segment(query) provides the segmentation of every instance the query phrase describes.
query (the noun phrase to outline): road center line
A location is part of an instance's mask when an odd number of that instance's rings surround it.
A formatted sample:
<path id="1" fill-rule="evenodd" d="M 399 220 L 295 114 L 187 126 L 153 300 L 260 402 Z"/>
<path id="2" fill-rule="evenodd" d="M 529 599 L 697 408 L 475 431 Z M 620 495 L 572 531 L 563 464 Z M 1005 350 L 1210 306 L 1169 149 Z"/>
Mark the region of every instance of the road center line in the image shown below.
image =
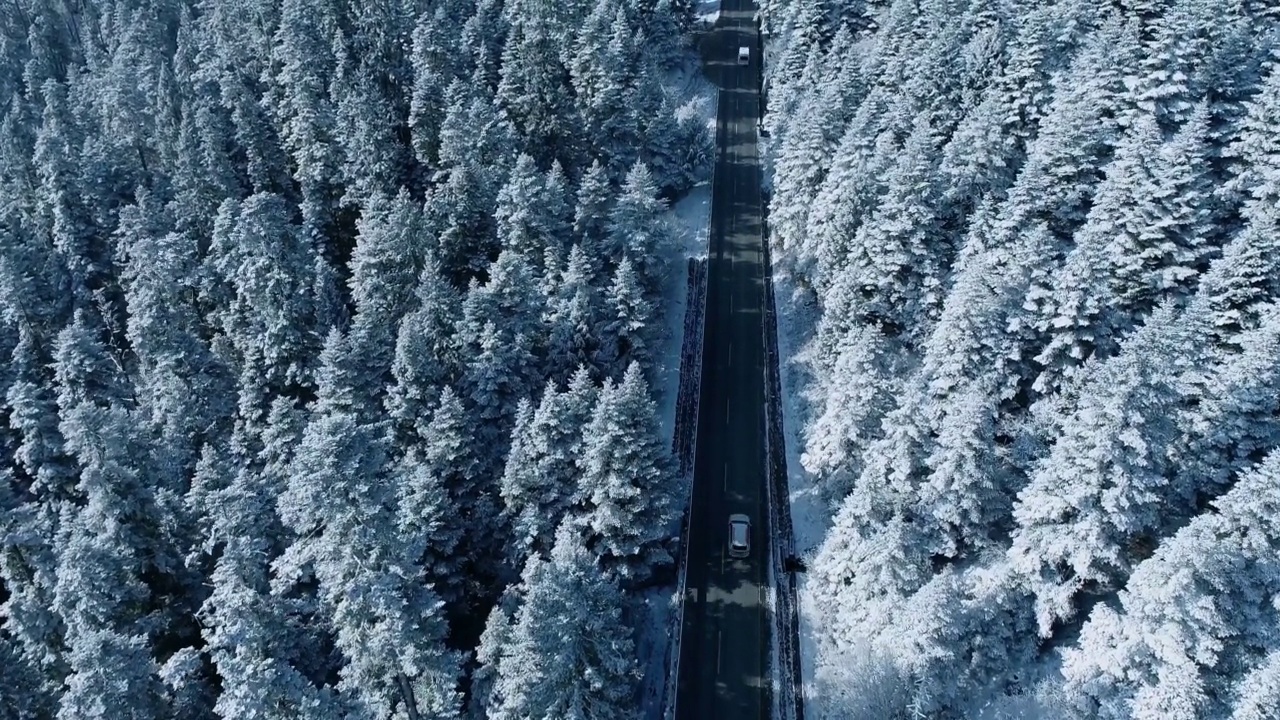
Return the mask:
<path id="1" fill-rule="evenodd" d="M 722 641 L 722 631 L 717 631 L 717 654 L 716 673 L 717 677 L 720 675 L 721 669 Z"/>

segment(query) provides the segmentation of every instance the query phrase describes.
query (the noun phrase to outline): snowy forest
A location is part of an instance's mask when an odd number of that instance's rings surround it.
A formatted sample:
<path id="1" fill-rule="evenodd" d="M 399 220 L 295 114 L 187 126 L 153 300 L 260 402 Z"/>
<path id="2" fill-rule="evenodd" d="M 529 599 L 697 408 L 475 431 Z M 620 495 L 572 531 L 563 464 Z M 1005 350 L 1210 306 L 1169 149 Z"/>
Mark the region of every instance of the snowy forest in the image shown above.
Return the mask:
<path id="1" fill-rule="evenodd" d="M 1280 141 L 1280 5 L 1259 0 L 764 0 L 768 147 L 774 170 L 770 220 L 776 264 L 796 289 L 786 301 L 808 337 L 788 371 L 798 375 L 803 467 L 831 518 L 810 558 L 804 593 L 816 642 L 812 715 L 835 719 L 1043 717 L 1260 720 L 1280 717 Z"/>
<path id="2" fill-rule="evenodd" d="M 706 124 L 667 82 L 686 54 L 693 9 L 683 0 L 13 0 L 0 7 L 0 347 L 0 550 L 0 717 L 9 720 L 634 718 L 639 674 L 632 597 L 644 587 L 670 581 L 678 486 L 654 398 L 668 282 L 684 283 L 667 204 L 707 174 L 712 147 Z"/>

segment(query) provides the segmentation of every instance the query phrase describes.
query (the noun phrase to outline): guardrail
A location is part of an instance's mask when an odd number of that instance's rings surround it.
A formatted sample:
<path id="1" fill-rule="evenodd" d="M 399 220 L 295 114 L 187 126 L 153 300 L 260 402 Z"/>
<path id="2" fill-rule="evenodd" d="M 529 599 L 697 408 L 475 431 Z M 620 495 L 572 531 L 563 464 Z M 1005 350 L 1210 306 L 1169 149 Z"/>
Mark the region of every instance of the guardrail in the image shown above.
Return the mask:
<path id="1" fill-rule="evenodd" d="M 687 558 L 693 485 L 692 480 L 695 452 L 700 389 L 705 310 L 708 274 L 707 258 L 689 258 L 686 301 L 680 370 L 672 442 L 672 453 L 676 459 L 679 476 L 686 485 L 689 493 L 681 521 L 680 544 L 681 550 L 676 595 L 679 599 L 679 609 L 668 623 L 667 676 L 663 686 L 662 717 L 669 720 L 674 717 L 685 606 Z"/>
<path id="2" fill-rule="evenodd" d="M 766 490 L 769 498 L 770 522 L 773 532 L 772 554 L 775 592 L 775 633 L 778 658 L 779 691 L 774 698 L 775 720 L 804 720 L 803 681 L 799 643 L 799 617 L 797 603 L 797 581 L 795 573 L 785 566 L 784 558 L 794 558 L 794 535 L 790 510 L 787 465 L 781 398 L 776 308 L 773 284 L 769 237 L 766 220 L 763 235 L 763 256 L 765 299 L 764 326 L 764 345 L 766 365 L 765 441 L 767 464 Z"/>

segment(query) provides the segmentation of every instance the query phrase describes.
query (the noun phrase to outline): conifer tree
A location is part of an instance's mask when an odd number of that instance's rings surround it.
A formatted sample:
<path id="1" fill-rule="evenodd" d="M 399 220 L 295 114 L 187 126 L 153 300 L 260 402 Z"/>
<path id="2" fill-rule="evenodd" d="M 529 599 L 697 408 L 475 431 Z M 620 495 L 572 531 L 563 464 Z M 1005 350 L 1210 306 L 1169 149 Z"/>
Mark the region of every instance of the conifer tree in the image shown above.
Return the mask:
<path id="1" fill-rule="evenodd" d="M 148 586 L 148 580 L 176 589 L 178 561 L 163 541 L 164 518 L 152 495 L 147 464 L 137 459 L 146 455 L 139 441 L 136 419 L 124 404 L 122 381 L 84 313 L 78 313 L 76 321 L 59 335 L 55 356 L 55 370 L 59 385 L 60 430 L 80 468 L 76 494 L 85 504 L 65 507 L 62 514 L 52 606 L 65 624 L 68 671 L 57 714 L 61 718 L 105 718 L 117 715 L 134 718 L 159 718 L 167 715 L 150 638 L 139 629 L 143 621 L 165 622 L 164 609 L 148 619 L 145 611 L 153 602 L 163 609 L 164 594 Z"/>
<path id="2" fill-rule="evenodd" d="M 562 718 L 616 720 L 634 717 L 634 688 L 637 675 L 631 631 L 622 618 L 623 597 L 614 580 L 600 574 L 594 557 L 583 545 L 577 533 L 565 525 L 558 532 L 548 560 L 535 556 L 523 576 L 523 602 L 509 631 L 509 641 L 503 653 L 495 688 L 502 704 L 490 707 L 489 720 Z"/>
<path id="3" fill-rule="evenodd" d="M 531 261 L 540 262 L 548 249 L 558 249 L 565 240 L 563 197 L 556 196 L 563 191 L 562 179 L 555 181 L 559 188 L 548 185 L 549 177 L 539 172 L 532 157 L 523 153 L 519 157 L 506 184 L 498 194 L 495 215 L 498 237 L 503 249 L 524 254 Z"/>
<path id="4" fill-rule="evenodd" d="M 950 249 L 940 234 L 930 204 L 936 193 L 930 182 L 937 160 L 937 141 L 934 130 L 924 118 L 913 127 L 887 184 L 886 193 L 866 224 L 861 226 L 853 243 L 850 263 L 860 275 L 861 285 L 871 291 L 870 313 L 906 328 L 926 326 L 928 321 L 936 317 L 940 301 L 939 282 L 940 269 L 950 260 Z"/>
<path id="5" fill-rule="evenodd" d="M 506 170 L 517 154 L 516 131 L 506 115 L 498 111 L 492 91 L 483 85 L 477 86 L 459 78 L 451 84 L 446 93 L 446 110 L 440 132 L 440 163 L 446 169 L 469 163 L 492 172 Z M 501 177 L 485 175 L 486 185 L 495 185 L 501 182 Z"/>
<path id="6" fill-rule="evenodd" d="M 659 197 L 657 184 L 650 170 L 644 164 L 636 164 L 628 173 L 618 198 L 609 215 L 606 251 L 608 257 L 619 258 L 625 255 L 631 259 L 646 297 L 655 298 L 660 294 L 665 273 L 665 261 L 673 242 L 672 232 L 665 217 L 665 202 Z"/>
<path id="7" fill-rule="evenodd" d="M 1227 184 L 1227 189 L 1249 203 L 1251 208 L 1272 207 L 1280 195 L 1280 188 L 1274 179 L 1275 168 L 1280 167 L 1280 143 L 1269 130 L 1280 117 L 1280 69 L 1273 66 L 1267 74 L 1256 94 L 1247 102 L 1245 116 L 1241 119 L 1238 134 L 1223 152 L 1232 163 L 1233 175 Z"/>
<path id="8" fill-rule="evenodd" d="M 386 78 L 384 74 L 397 75 L 395 67 L 379 67 L 360 36 L 344 38 L 340 29 L 334 43 L 338 62 L 329 90 L 334 99 L 335 134 L 344 156 L 341 171 L 346 191 L 342 203 L 360 204 L 377 193 L 390 195 L 407 178 L 408 150 L 400 141 L 404 121 L 392 97 L 383 88 L 395 79 L 405 83 L 407 78 Z M 395 29 L 375 20 L 370 25 L 378 35 L 395 37 Z M 391 5 L 377 5 L 367 6 L 374 15 Z M 367 54 L 357 59 L 351 56 L 362 51 Z"/>
<path id="9" fill-rule="evenodd" d="M 1275 709 L 1280 702 L 1280 651 L 1272 650 L 1259 665 L 1249 670 L 1237 685 L 1233 694 L 1236 696 L 1232 709 L 1231 720 L 1269 720 L 1274 717 Z"/>
<path id="10" fill-rule="evenodd" d="M 410 112 L 408 121 L 413 149 L 419 162 L 433 168 L 439 162 L 442 124 L 448 107 L 446 100 L 451 84 L 462 77 L 465 67 L 461 57 L 462 46 L 455 29 L 467 20 L 461 13 L 460 3 L 441 3 L 431 11 L 424 12 L 418 18 L 413 33 L 412 55 L 413 83 L 410 99 Z"/>
<path id="11" fill-rule="evenodd" d="M 403 442 L 424 438 L 425 428 L 443 387 L 459 376 L 461 363 L 455 332 L 460 303 L 456 293 L 441 274 L 437 264 L 429 261 L 418 278 L 417 294 L 418 308 L 400 318 L 391 370 L 393 381 L 388 389 L 387 408 L 396 423 L 396 432 Z"/>
<path id="12" fill-rule="evenodd" d="M 869 101 L 862 106 L 833 150 L 830 170 L 817 188 L 806 218 L 793 215 L 805 210 L 803 187 L 779 186 L 772 205 L 776 219 L 772 221 L 783 247 L 795 253 L 792 263 L 810 275 L 816 288 L 824 291 L 832 287 L 836 273 L 849 265 L 852 252 L 851 243 L 875 206 L 879 189 L 879 175 L 886 169 L 878 167 L 877 161 L 882 155 L 873 152 L 873 145 L 866 136 L 868 125 L 876 120 L 875 102 Z M 778 180 L 783 181 L 783 167 L 778 168 Z"/>
<path id="13" fill-rule="evenodd" d="M 475 652 L 476 667 L 471 676 L 471 701 L 468 706 L 470 720 L 485 720 L 501 703 L 501 698 L 496 693 L 499 668 L 511 636 L 511 626 L 519 598 L 520 584 L 512 584 L 490 611 Z"/>
<path id="14" fill-rule="evenodd" d="M 643 576 L 657 565 L 671 561 L 664 545 L 673 519 L 674 479 L 667 447 L 660 441 L 654 403 L 650 398 L 640 365 L 632 363 L 620 384 L 605 383 L 587 429 L 581 459 L 580 510 L 586 545 L 608 567 L 624 576 Z"/>
<path id="15" fill-rule="evenodd" d="M 497 92 L 497 104 L 508 113 L 524 139 L 524 149 L 535 157 L 540 167 L 548 167 L 557 159 L 571 172 L 580 166 L 577 149 L 581 121 L 573 104 L 569 73 L 560 60 L 555 40 L 541 22 L 523 20 L 514 26 L 506 42 L 501 61 L 501 77 Z"/>
<path id="16" fill-rule="evenodd" d="M 329 87 L 336 69 L 331 43 L 339 19 L 332 3 L 307 3 L 296 0 L 281 2 L 279 27 L 275 32 L 272 64 L 279 68 L 272 80 L 271 109 L 275 112 L 282 143 L 294 161 L 294 176 L 302 195 L 300 206 L 303 218 L 304 237 L 318 246 L 331 241 L 335 230 L 337 197 L 340 192 L 341 149 L 334 124 L 335 110 Z M 336 254 L 326 247 L 328 256 L 333 259 Z"/>
<path id="17" fill-rule="evenodd" d="M 646 299 L 641 279 L 637 277 L 629 257 L 624 256 L 615 271 L 613 282 L 608 288 L 606 298 L 607 311 L 606 320 L 601 327 L 602 359 L 606 367 L 612 367 L 616 373 L 632 363 L 638 363 L 647 370 L 651 368 L 651 358 L 649 330 L 655 312 L 652 304 Z"/>
<path id="18" fill-rule="evenodd" d="M 308 675 L 303 653 L 311 649 L 292 622 L 290 602 L 272 593 L 270 563 L 286 548 L 289 539 L 275 511 L 273 500 L 286 487 L 293 448 L 301 433 L 301 416 L 286 400 L 275 401 L 263 440 L 263 467 L 242 469 L 232 477 L 213 477 L 234 472 L 227 464 L 229 453 L 207 450 L 197 475 L 205 477 L 193 490 L 193 503 L 201 508 L 208 524 L 206 548 L 221 547 L 221 553 L 209 575 L 213 588 L 199 610 L 207 651 L 224 683 L 213 710 L 221 718 L 256 716 L 281 719 L 303 713 L 323 718 L 341 717 L 333 689 L 317 686 Z"/>
<path id="19" fill-rule="evenodd" d="M 1214 261 L 1204 275 L 1197 290 L 1197 302 L 1203 303 L 1205 312 L 1209 313 L 1214 344 L 1227 345 L 1238 332 L 1258 327 L 1261 308 L 1280 296 L 1280 288 L 1275 281 L 1277 264 L 1280 260 L 1280 249 L 1276 243 L 1276 230 L 1280 228 L 1280 213 L 1259 203 L 1251 209 L 1245 225 L 1221 250 L 1221 256 Z"/>
<path id="20" fill-rule="evenodd" d="M 31 676 L 24 697 L 49 709 L 55 702 L 68 672 L 63 619 L 55 610 L 53 600 L 58 568 L 57 543 L 64 508 L 68 508 L 76 490 L 79 470 L 68 450 L 59 425 L 58 412 L 46 373 L 29 336 L 21 338 L 11 365 L 16 376 L 8 392 L 9 423 L 19 436 L 13 452 L 13 467 L 0 476 L 3 518 L 0 524 L 0 574 L 7 596 L 0 609 L 5 618 L 5 636 L 13 657 L 15 671 L 25 667 Z M 15 474 L 26 479 L 16 483 Z"/>
<path id="21" fill-rule="evenodd" d="M 260 358 L 260 371 L 268 384 L 276 387 L 308 383 L 317 342 L 309 330 L 313 307 L 311 291 L 315 255 L 312 247 L 289 222 L 289 211 L 282 197 L 268 194 L 257 194 L 240 203 L 230 200 L 223 202 L 207 261 L 211 275 L 219 285 L 205 290 L 207 301 L 220 307 L 219 325 L 241 358 Z"/>
<path id="22" fill-rule="evenodd" d="M 486 182 L 485 173 L 477 166 L 468 162 L 451 167 L 444 183 L 429 194 L 425 203 L 424 212 L 428 226 L 437 236 L 436 246 L 442 272 L 456 287 L 465 287 L 469 280 L 479 276 L 496 256 L 500 248 L 493 224 L 490 187 Z"/>
<path id="23" fill-rule="evenodd" d="M 630 98 L 634 68 L 630 65 L 634 52 L 635 32 L 623 6 L 608 2 L 597 2 L 585 22 L 570 68 L 578 111 L 581 115 L 584 128 L 590 133 L 591 145 L 597 149 L 597 157 L 614 181 L 620 182 L 636 159 L 640 137 L 637 111 Z"/>
<path id="24" fill-rule="evenodd" d="M 76 152 L 84 140 L 68 107 L 67 89 L 61 84 L 51 79 L 41 88 L 45 99 L 43 121 L 36 137 L 34 161 L 40 183 L 37 189 L 37 210 L 40 230 L 50 237 L 70 276 L 72 293 L 77 305 L 84 307 L 90 300 L 89 293 L 98 286 L 107 261 L 107 250 L 95 231 L 90 218 L 90 208 L 85 206 L 86 195 L 74 162 Z"/>
<path id="25" fill-rule="evenodd" d="M 1063 425 L 1062 437 L 1036 469 L 1030 483 L 1019 494 L 1014 513 L 1017 523 L 1010 554 L 1037 596 L 1037 614 L 1042 634 L 1057 620 L 1070 618 L 1074 613 L 1073 598 L 1086 583 L 1106 588 L 1125 581 L 1134 564 L 1134 547 L 1148 533 L 1158 532 L 1169 507 L 1178 505 L 1168 494 L 1170 459 L 1167 454 L 1177 432 L 1166 409 L 1177 404 L 1182 388 L 1179 373 L 1197 364 L 1194 348 L 1195 318 L 1178 318 L 1170 307 L 1160 309 L 1127 342 L 1119 355 L 1091 366 L 1092 374 L 1075 410 Z"/>
<path id="26" fill-rule="evenodd" d="M 397 707 L 412 706 L 418 714 L 449 716 L 456 712 L 457 659 L 444 646 L 446 627 L 438 597 L 422 580 L 423 570 L 397 530 L 393 485 L 387 482 L 388 469 L 384 437 L 377 426 L 361 421 L 349 405 L 353 387 L 340 369 L 344 354 L 350 352 L 342 336 L 334 330 L 326 341 L 319 381 L 319 398 L 292 463 L 289 482 L 278 503 L 280 517 L 297 538 L 276 564 L 281 576 L 297 583 L 308 569 L 315 574 L 319 595 L 333 629 L 335 642 L 345 659 L 337 688 L 343 701 L 361 714 L 390 719 Z"/>
<path id="27" fill-rule="evenodd" d="M 1276 609 L 1267 599 L 1276 592 L 1275 556 L 1268 550 L 1277 530 L 1274 516 L 1265 509 L 1277 500 L 1277 459 L 1274 452 L 1228 493 L 1214 501 L 1215 510 L 1201 515 L 1160 545 L 1152 558 L 1140 564 L 1119 596 L 1119 607 L 1099 604 L 1085 626 L 1078 647 L 1067 653 L 1063 672 L 1069 687 L 1079 692 L 1084 711 L 1103 717 L 1154 718 L 1224 713 L 1230 677 L 1273 647 Z"/>
<path id="28" fill-rule="evenodd" d="M 498 513 L 494 474 L 489 474 L 492 447 L 477 440 L 473 431 L 473 417 L 451 388 L 446 387 L 426 429 L 420 451 L 409 456 L 406 467 L 423 476 L 422 482 L 437 483 L 449 493 L 447 524 L 439 530 L 443 537 L 457 538 L 458 548 L 444 567 L 455 568 L 440 579 L 439 591 L 452 611 L 466 612 L 465 602 L 478 600 L 495 571 L 492 565 L 505 538 L 490 522 Z M 413 463 L 421 464 L 421 468 L 414 468 Z"/>
<path id="29" fill-rule="evenodd" d="M 160 485 L 176 492 L 184 492 L 188 474 L 194 469 L 200 435 L 224 425 L 231 413 L 232 378 L 200 335 L 199 309 L 194 303 L 199 265 L 198 250 L 191 238 L 151 224 L 163 224 L 163 214 L 145 191 L 137 204 L 121 212 L 121 253 L 127 260 L 120 277 L 125 286 L 125 304 L 128 314 L 126 337 L 138 363 L 136 384 L 140 402 L 149 417 L 147 424 L 155 439 L 153 454 Z"/>
<path id="30" fill-rule="evenodd" d="M 610 209 L 615 196 L 605 168 L 597 159 L 583 176 L 577 190 L 573 224 L 574 237 L 582 248 L 586 257 L 592 264 L 592 280 L 597 282 L 604 266 Z"/>
<path id="31" fill-rule="evenodd" d="M 603 340 L 612 337 L 610 325 L 605 325 L 608 310 L 601 305 L 596 288 L 591 285 L 591 264 L 579 245 L 574 245 L 570 250 L 566 265 L 547 307 L 547 321 L 550 325 L 547 350 L 548 364 L 547 369 L 554 380 L 564 382 L 577 367 L 595 364 L 597 351 Z M 630 290 L 638 295 L 639 291 L 632 274 Z M 632 309 L 619 305 L 618 314 Z M 642 298 L 636 297 L 627 299 L 644 303 Z M 605 300 L 609 305 L 613 304 L 611 295 Z"/>
<path id="32" fill-rule="evenodd" d="M 862 471 L 866 453 L 873 442 L 882 436 L 881 421 L 892 408 L 896 381 L 891 347 L 886 338 L 873 327 L 856 326 L 840 338 L 836 358 L 816 409 L 815 417 L 806 430 L 801 464 L 814 476 L 819 491 L 827 502 L 834 505 L 845 497 Z"/>
<path id="33" fill-rule="evenodd" d="M 536 409 L 524 403 L 518 411 L 500 491 L 505 513 L 510 519 L 513 535 L 509 555 L 518 568 L 527 557 L 550 550 L 555 531 L 578 495 L 578 462 L 585 443 L 585 432 L 598 393 L 586 367 L 580 367 L 565 390 L 558 390 L 554 382 L 549 382 Z"/>

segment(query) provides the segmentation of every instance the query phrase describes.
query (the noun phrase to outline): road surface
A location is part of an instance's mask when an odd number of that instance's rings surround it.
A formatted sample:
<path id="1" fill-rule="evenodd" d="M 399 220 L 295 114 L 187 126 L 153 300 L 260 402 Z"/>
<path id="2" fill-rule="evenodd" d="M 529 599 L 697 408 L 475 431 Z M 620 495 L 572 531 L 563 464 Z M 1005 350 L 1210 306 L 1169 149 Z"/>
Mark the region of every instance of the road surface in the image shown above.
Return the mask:
<path id="1" fill-rule="evenodd" d="M 702 44 L 705 73 L 719 88 L 716 164 L 713 177 L 706 323 L 686 566 L 686 590 L 677 685 L 676 720 L 762 720 L 770 716 L 770 692 L 767 665 L 770 627 L 766 609 L 768 518 L 766 506 L 763 319 L 764 296 L 760 165 L 757 152 L 758 84 L 759 60 L 751 0 L 722 0 L 720 20 Z M 752 522 L 751 553 L 745 560 L 727 557 L 728 516 L 735 513 L 746 513 Z M 750 63 L 737 64 L 738 47 L 750 47 Z"/>

